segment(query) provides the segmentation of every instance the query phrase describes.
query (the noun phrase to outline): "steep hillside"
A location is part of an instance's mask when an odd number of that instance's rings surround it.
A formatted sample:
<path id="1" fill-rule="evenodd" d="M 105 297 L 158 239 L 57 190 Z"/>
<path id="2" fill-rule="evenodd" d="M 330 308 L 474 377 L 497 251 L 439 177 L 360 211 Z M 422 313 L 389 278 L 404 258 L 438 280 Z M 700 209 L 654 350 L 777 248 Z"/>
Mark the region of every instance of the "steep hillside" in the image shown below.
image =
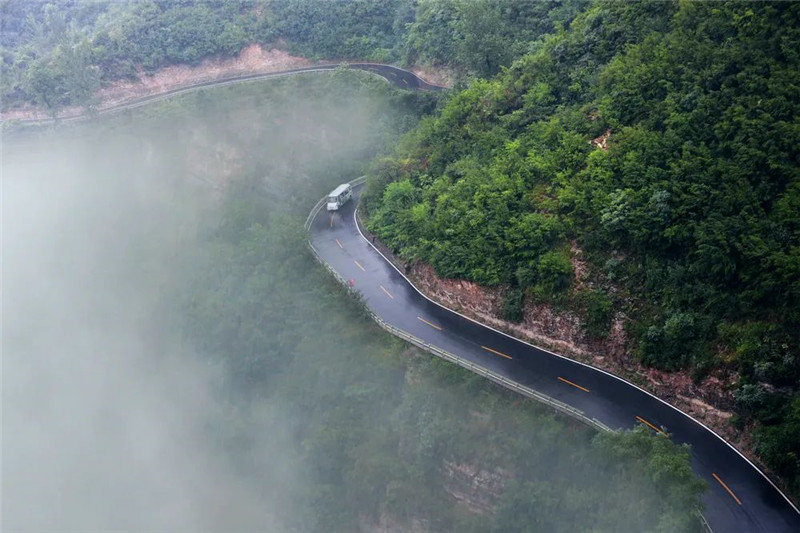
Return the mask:
<path id="1" fill-rule="evenodd" d="M 199 65 L 203 60 L 232 58 L 253 43 L 284 50 L 311 60 L 362 60 L 446 68 L 458 76 L 493 74 L 527 51 L 530 44 L 568 21 L 587 4 L 584 0 L 558 0 L 526 3 L 509 0 L 379 0 L 362 0 L 350 2 L 315 0 L 121 0 L 117 2 L 90 0 L 0 0 L 0 92 L 3 108 L 32 102 L 56 115 L 63 107 L 96 105 L 98 89 L 118 80 L 134 80 L 170 65 Z"/>
<path id="2" fill-rule="evenodd" d="M 612 318 L 623 318 L 629 358 L 666 371 L 689 370 L 697 381 L 714 371 L 726 376 L 735 390 L 736 425 L 754 423 L 755 449 L 796 493 L 800 488 L 800 250 L 800 53 L 800 3 L 641 3 L 596 3 L 564 30 L 553 35 L 493 79 L 477 81 L 452 97 L 440 114 L 422 123 L 392 156 L 375 163 L 364 201 L 370 228 L 406 260 L 430 264 L 439 277 L 461 279 L 503 290 L 505 319 L 521 320 L 527 302 L 542 302 L 580 315 L 585 335 L 599 340 L 610 335 Z"/>

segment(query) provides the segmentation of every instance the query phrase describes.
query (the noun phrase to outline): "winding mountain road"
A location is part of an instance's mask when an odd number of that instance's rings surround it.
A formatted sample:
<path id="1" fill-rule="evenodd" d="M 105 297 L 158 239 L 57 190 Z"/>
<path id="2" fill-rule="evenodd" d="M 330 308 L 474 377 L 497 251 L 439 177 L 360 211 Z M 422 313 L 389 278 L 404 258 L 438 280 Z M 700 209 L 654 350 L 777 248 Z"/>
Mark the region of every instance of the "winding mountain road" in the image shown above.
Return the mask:
<path id="1" fill-rule="evenodd" d="M 332 270 L 362 294 L 367 306 L 383 322 L 439 350 L 451 354 L 581 411 L 585 417 L 613 429 L 643 424 L 655 432 L 666 430 L 673 442 L 690 444 L 692 465 L 696 473 L 709 482 L 704 515 L 715 532 L 760 532 L 779 533 L 800 532 L 800 512 L 754 465 L 704 425 L 645 391 L 608 373 L 533 346 L 471 320 L 427 299 L 363 236 L 354 216 L 361 185 L 355 189 L 354 200 L 332 214 L 319 205 L 310 219 L 310 242 L 317 256 Z"/>
<path id="2" fill-rule="evenodd" d="M 665 428 L 675 442 L 692 444 L 692 467 L 710 484 L 704 515 L 715 532 L 800 532 L 800 511 L 753 465 L 720 437 L 698 422 L 643 390 L 612 375 L 520 341 L 452 312 L 421 295 L 360 232 L 355 219 L 355 208 L 360 190 L 356 189 L 355 200 L 333 215 L 319 208 L 310 219 L 310 241 L 317 256 L 343 280 L 351 280 L 373 313 L 390 328 L 405 338 L 411 336 L 435 351 L 455 354 L 473 368 L 521 385 L 583 413 L 583 417 L 610 428 L 627 428 L 643 423 L 656 432 Z M 331 71 L 341 66 L 332 64 L 211 81 L 142 98 L 90 114 L 61 118 L 57 122 L 72 122 L 134 108 L 177 95 L 206 88 L 305 73 Z M 429 84 L 410 72 L 390 65 L 367 63 L 349 63 L 349 67 L 366 71 L 382 77 L 401 89 L 434 91 L 442 88 Z M 11 122 L 30 125 L 53 123 L 52 119 L 38 120 L 16 120 Z"/>

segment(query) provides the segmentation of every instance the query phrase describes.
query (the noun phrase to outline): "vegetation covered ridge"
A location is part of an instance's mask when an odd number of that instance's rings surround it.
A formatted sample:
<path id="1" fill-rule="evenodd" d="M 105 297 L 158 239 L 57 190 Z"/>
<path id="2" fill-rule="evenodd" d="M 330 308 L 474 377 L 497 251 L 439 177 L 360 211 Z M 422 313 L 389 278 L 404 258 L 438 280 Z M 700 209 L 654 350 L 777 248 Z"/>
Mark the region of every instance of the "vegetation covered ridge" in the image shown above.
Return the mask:
<path id="1" fill-rule="evenodd" d="M 406 137 L 392 156 L 375 161 L 363 200 L 371 230 L 405 259 L 430 264 L 439 277 L 461 279 L 503 289 L 505 319 L 522 320 L 526 302 L 544 302 L 580 313 L 586 337 L 607 337 L 613 317 L 623 317 L 630 359 L 667 371 L 689 370 L 698 381 L 710 374 L 722 376 L 733 391 L 734 425 L 751 429 L 755 451 L 796 496 L 800 490 L 800 280 L 800 53 L 800 3 L 744 3 L 598 2 L 495 77 L 474 81 Z M 581 252 L 583 272 L 574 271 L 576 250 Z"/>
<path id="2" fill-rule="evenodd" d="M 192 0 L 177 2 L 170 0 L 115 1 L 77 0 L 1 0 L 0 9 L 0 100 L 4 109 L 32 102 L 56 115 L 64 107 L 97 105 L 97 90 L 119 81 L 132 81 L 172 65 L 197 66 L 209 58 L 229 59 L 252 47 L 277 48 L 312 61 L 322 60 L 391 62 L 404 66 L 423 65 L 452 69 L 455 73 L 490 75 L 527 50 L 529 44 L 573 17 L 585 2 L 581 0 L 522 3 L 513 1 L 411 0 L 328 2 L 317 0 Z"/>

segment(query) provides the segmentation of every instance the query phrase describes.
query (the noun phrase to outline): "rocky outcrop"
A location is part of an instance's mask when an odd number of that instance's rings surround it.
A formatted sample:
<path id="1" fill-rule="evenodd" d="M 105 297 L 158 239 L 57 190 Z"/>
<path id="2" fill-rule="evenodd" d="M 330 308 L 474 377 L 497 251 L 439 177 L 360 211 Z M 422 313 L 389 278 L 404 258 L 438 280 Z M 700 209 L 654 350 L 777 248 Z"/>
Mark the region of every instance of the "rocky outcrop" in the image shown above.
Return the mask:
<path id="1" fill-rule="evenodd" d="M 523 321 L 518 324 L 501 319 L 503 303 L 507 287 L 488 288 L 468 281 L 439 278 L 428 264 L 416 263 L 408 271 L 413 282 L 430 297 L 448 307 L 491 326 L 538 345 L 544 346 L 560 352 L 576 356 L 589 357 L 596 349 L 585 335 L 580 317 L 575 313 L 563 310 L 555 310 L 550 304 L 526 300 Z"/>
<path id="2" fill-rule="evenodd" d="M 500 469 L 487 470 L 470 463 L 459 463 L 445 461 L 443 465 L 444 485 L 445 491 L 473 513 L 480 514 L 493 513 L 503 493 L 506 481 L 510 477 L 508 473 Z"/>
<path id="3" fill-rule="evenodd" d="M 482 515 L 495 513 L 507 483 L 512 476 L 510 472 L 501 468 L 492 468 L 470 462 L 444 460 L 440 468 L 441 482 L 445 492 L 453 498 L 460 508 L 469 513 Z M 431 522 L 422 516 L 400 517 L 385 512 L 376 517 L 362 516 L 359 525 L 359 530 L 365 533 L 385 533 L 402 531 L 412 533 L 419 533 L 436 531 Z M 474 416 L 483 416 L 477 412 Z"/>

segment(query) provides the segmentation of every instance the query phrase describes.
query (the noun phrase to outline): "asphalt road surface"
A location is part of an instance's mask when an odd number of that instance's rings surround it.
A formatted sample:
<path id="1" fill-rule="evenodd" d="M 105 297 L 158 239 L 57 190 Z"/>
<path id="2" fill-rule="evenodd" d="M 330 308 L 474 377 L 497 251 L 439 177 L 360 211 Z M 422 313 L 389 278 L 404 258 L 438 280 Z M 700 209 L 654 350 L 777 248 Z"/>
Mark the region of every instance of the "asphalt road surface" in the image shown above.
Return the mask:
<path id="1" fill-rule="evenodd" d="M 693 469 L 709 484 L 704 515 L 714 532 L 800 532 L 800 513 L 760 471 L 718 436 L 698 422 L 639 388 L 610 374 L 535 347 L 465 318 L 426 299 L 363 237 L 355 221 L 355 210 L 360 192 L 361 185 L 354 192 L 354 199 L 337 211 L 328 213 L 324 205 L 312 221 L 310 235 L 312 245 L 323 260 L 362 294 L 370 309 L 388 323 L 434 346 L 496 372 L 507 378 L 574 407 L 611 428 L 630 428 L 637 424 L 645 424 L 654 432 L 666 430 L 673 442 L 690 444 Z"/>

